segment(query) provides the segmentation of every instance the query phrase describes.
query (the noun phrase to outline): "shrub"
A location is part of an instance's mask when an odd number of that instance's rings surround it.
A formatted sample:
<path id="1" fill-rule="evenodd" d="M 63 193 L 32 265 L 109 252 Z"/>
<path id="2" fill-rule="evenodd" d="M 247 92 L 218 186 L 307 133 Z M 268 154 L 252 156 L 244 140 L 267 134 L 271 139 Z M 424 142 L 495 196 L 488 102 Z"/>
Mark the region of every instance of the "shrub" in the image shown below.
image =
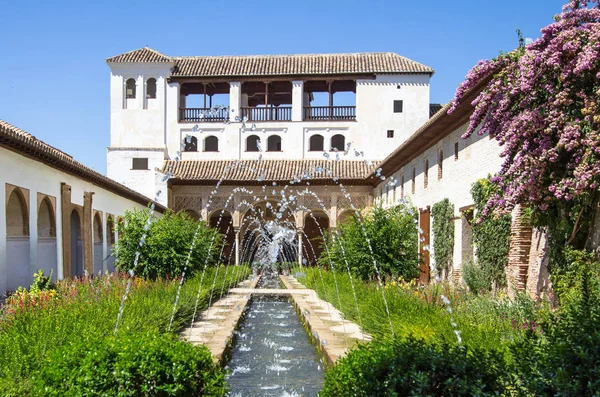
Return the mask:
<path id="1" fill-rule="evenodd" d="M 167 212 L 162 217 L 154 219 L 147 231 L 147 235 L 140 248 L 140 242 L 144 232 L 144 227 L 150 215 L 149 210 L 133 210 L 125 213 L 124 219 L 120 220 L 117 227 L 120 238 L 114 245 L 113 250 L 116 257 L 116 266 L 121 271 L 126 271 L 133 267 L 136 255 L 139 249 L 139 261 L 135 273 L 142 277 L 152 279 L 168 277 L 177 277 L 182 274 L 196 232 L 197 236 L 191 254 L 187 272 L 188 276 L 203 268 L 208 254 L 208 264 L 215 264 L 218 259 L 222 242 L 222 237 L 217 231 L 194 219 L 184 212 L 177 213 Z"/>
<path id="2" fill-rule="evenodd" d="M 320 395 L 324 397 L 335 396 L 363 396 L 367 397 L 376 396 L 487 396 L 497 395 L 505 390 L 506 384 L 505 370 L 506 366 L 502 355 L 493 351 L 479 350 L 471 350 L 463 346 L 452 346 L 447 343 L 427 343 L 420 339 L 409 338 L 386 343 L 376 342 L 361 346 L 340 360 L 335 367 L 326 374 L 324 387 Z"/>
<path id="3" fill-rule="evenodd" d="M 471 292 L 478 294 L 485 291 L 489 291 L 492 286 L 490 273 L 484 269 L 477 263 L 474 260 L 470 260 L 462 264 L 462 276 L 466 284 Z"/>
<path id="4" fill-rule="evenodd" d="M 508 258 L 510 243 L 511 216 L 507 215 L 499 216 L 491 213 L 487 217 L 481 218 L 487 203 L 490 198 L 497 193 L 495 186 L 490 181 L 489 177 L 486 179 L 481 179 L 474 183 L 471 190 L 472 195 L 475 203 L 476 215 L 478 217 L 473 224 L 473 242 L 476 250 L 477 260 L 480 266 L 485 269 L 488 273 L 492 282 L 498 286 L 506 286 L 505 269 L 508 263 Z"/>
<path id="5" fill-rule="evenodd" d="M 454 205 L 446 198 L 441 201 L 433 205 L 432 210 L 433 223 L 434 245 L 433 256 L 436 267 L 441 276 L 446 276 L 453 261 L 454 238 L 455 230 L 453 218 L 454 216 Z"/>
<path id="6" fill-rule="evenodd" d="M 224 375 L 214 362 L 209 351 L 205 346 L 199 347 L 177 340 L 175 336 L 155 333 L 146 333 L 106 339 L 84 340 L 67 345 L 53 353 L 44 364 L 39 373 L 34 376 L 34 395 L 45 396 L 88 396 L 92 395 L 119 396 L 223 396 L 225 386 Z"/>
<path id="7" fill-rule="evenodd" d="M 531 327 L 527 333 L 527 339 L 514 345 L 515 366 L 523 387 L 527 391 L 535 395 L 552 396 L 556 395 L 571 396 L 597 396 L 600 391 L 600 281 L 597 270 L 600 265 L 592 260 L 592 254 L 577 251 L 567 254 L 571 258 L 570 271 L 573 278 L 570 290 L 561 294 L 562 306 L 541 323 L 541 327 Z"/>
<path id="8" fill-rule="evenodd" d="M 374 207 L 363 217 L 361 227 L 361 220 L 356 216 L 349 217 L 344 223 L 338 225 L 339 237 L 330 235 L 326 239 L 327 249 L 323 250 L 319 259 L 319 264 L 326 267 L 332 266 L 339 270 L 346 270 L 347 263 L 350 269 L 364 280 L 375 279 L 376 275 L 373 259 L 375 259 L 382 276 L 400 276 L 406 280 L 414 279 L 419 275 L 418 262 L 418 236 L 415 218 L 415 209 L 403 204 L 386 210 L 380 207 Z"/>

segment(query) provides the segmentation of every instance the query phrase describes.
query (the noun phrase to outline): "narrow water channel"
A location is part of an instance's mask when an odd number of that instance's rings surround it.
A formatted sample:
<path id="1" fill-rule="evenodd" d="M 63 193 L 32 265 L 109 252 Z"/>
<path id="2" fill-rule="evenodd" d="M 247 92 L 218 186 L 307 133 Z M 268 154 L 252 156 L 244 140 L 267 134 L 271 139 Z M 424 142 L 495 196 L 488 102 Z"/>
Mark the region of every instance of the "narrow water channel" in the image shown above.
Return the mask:
<path id="1" fill-rule="evenodd" d="M 295 310 L 288 297 L 268 296 L 254 296 L 244 319 L 238 331 L 237 340 L 232 350 L 231 359 L 228 365 L 229 374 L 227 381 L 230 387 L 230 397 L 290 397 L 294 396 L 311 397 L 316 396 L 323 384 L 324 369 L 315 348 L 311 343 Z M 279 288 L 278 279 L 268 281 L 262 288 Z"/>

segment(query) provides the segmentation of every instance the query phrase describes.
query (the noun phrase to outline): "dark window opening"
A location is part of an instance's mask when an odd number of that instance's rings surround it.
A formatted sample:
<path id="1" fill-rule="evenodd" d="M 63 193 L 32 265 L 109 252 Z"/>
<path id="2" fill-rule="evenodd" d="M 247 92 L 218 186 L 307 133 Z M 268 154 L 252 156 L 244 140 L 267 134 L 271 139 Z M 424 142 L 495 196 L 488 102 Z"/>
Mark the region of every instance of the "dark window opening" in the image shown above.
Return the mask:
<path id="1" fill-rule="evenodd" d="M 214 136 L 210 136 L 204 139 L 204 152 L 218 152 L 218 138 Z"/>
<path id="2" fill-rule="evenodd" d="M 276 135 L 273 135 L 268 138 L 267 143 L 267 151 L 271 152 L 276 151 L 282 151 L 281 141 L 281 137 L 280 137 Z"/>
<path id="3" fill-rule="evenodd" d="M 148 158 L 133 158 L 132 161 L 132 169 L 135 170 L 148 170 Z"/>
<path id="4" fill-rule="evenodd" d="M 309 143 L 309 151 L 323 151 L 324 149 L 324 137 L 321 135 L 317 135 L 310 136 Z"/>
<path id="5" fill-rule="evenodd" d="M 344 145 L 345 147 L 345 137 L 340 134 L 336 134 L 338 135 L 334 135 L 331 139 L 331 150 L 343 151 L 345 150 Z"/>
<path id="6" fill-rule="evenodd" d="M 424 169 L 424 188 L 427 188 L 428 186 L 428 176 L 429 164 L 428 159 L 425 160 Z"/>
<path id="7" fill-rule="evenodd" d="M 255 135 L 250 135 L 246 140 L 246 151 L 249 152 L 258 152 L 259 150 L 258 143 L 260 139 L 259 137 Z"/>
<path id="8" fill-rule="evenodd" d="M 155 99 L 156 97 L 156 91 L 157 89 L 156 84 L 156 80 L 155 78 L 151 78 L 147 80 L 146 85 L 146 97 L 149 99 Z"/>
<path id="9" fill-rule="evenodd" d="M 198 141 L 196 137 L 192 136 L 188 136 L 185 138 L 185 142 L 184 151 L 187 152 L 195 152 L 199 149 L 197 149 L 198 145 Z"/>
<path id="10" fill-rule="evenodd" d="M 413 167 L 412 172 L 412 194 L 416 193 L 415 192 L 416 186 L 416 171 L 415 167 Z"/>
<path id="11" fill-rule="evenodd" d="M 404 199 L 404 190 L 405 178 L 403 174 L 401 177 L 401 198 Z M 404 172 L 403 170 L 402 172 Z"/>
<path id="12" fill-rule="evenodd" d="M 401 100 L 395 100 L 394 103 L 394 113 L 402 113 L 403 111 L 403 101 Z"/>
<path id="13" fill-rule="evenodd" d="M 387 130 L 387 138 L 393 138 L 394 136 L 394 130 Z"/>
<path id="14" fill-rule="evenodd" d="M 454 146 L 454 159 L 457 160 L 459 159 L 459 144 L 457 141 Z"/>
<path id="15" fill-rule="evenodd" d="M 126 98 L 129 99 L 135 99 L 136 97 L 136 84 L 135 79 L 131 78 L 126 81 Z"/>

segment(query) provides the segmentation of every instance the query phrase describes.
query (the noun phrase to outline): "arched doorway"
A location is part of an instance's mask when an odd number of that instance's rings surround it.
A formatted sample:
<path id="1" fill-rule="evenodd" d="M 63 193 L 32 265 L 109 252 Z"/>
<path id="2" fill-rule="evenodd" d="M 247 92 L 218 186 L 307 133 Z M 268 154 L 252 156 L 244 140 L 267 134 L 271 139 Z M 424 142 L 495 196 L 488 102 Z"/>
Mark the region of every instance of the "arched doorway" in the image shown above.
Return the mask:
<path id="1" fill-rule="evenodd" d="M 37 244 L 37 264 L 36 268 L 43 270 L 44 274 L 49 275 L 52 270 L 53 279 L 56 280 L 57 262 L 56 221 L 54 208 L 51 201 L 48 197 L 44 197 L 39 205 L 37 221 L 37 231 L 38 235 Z"/>
<path id="2" fill-rule="evenodd" d="M 317 260 L 324 248 L 323 245 L 323 233 L 327 232 L 329 228 L 329 218 L 323 211 L 313 211 L 305 216 L 303 241 L 304 251 L 306 254 L 307 265 L 315 265 Z"/>
<path id="3" fill-rule="evenodd" d="M 83 248 L 83 243 L 81 229 L 82 231 L 81 223 L 81 219 L 76 208 L 71 213 L 70 219 L 71 233 L 70 239 L 71 257 L 71 265 L 70 267 L 72 276 L 84 276 Z"/>
<path id="4" fill-rule="evenodd" d="M 103 269 L 102 266 L 104 258 L 103 251 L 103 234 L 102 221 L 100 213 L 95 213 L 93 220 L 93 273 L 96 274 L 101 273 Z"/>
<path id="5" fill-rule="evenodd" d="M 10 194 L 7 204 L 6 211 L 6 244 L 7 276 L 7 291 L 15 291 L 19 286 L 28 287 L 31 283 L 30 260 L 29 217 L 29 213 L 25 197 L 20 189 L 14 189 Z"/>
<path id="6" fill-rule="evenodd" d="M 218 232 L 224 236 L 224 243 L 225 243 L 220 260 L 221 263 L 229 264 L 235 262 L 235 258 L 233 250 L 235 247 L 235 232 L 233 226 L 233 221 L 231 213 L 226 210 L 217 210 L 212 213 L 209 218 L 209 225 L 213 228 L 217 228 Z"/>

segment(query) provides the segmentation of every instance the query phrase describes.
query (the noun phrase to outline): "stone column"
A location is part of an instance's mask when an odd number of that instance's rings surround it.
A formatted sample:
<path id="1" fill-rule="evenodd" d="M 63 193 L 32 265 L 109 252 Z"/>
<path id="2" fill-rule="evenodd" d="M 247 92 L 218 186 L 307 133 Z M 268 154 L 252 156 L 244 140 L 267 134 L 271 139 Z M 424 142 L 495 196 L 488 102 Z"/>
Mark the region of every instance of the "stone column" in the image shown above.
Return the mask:
<path id="1" fill-rule="evenodd" d="M 7 204 L 6 189 L 6 185 L 0 187 L 0 203 L 4 204 L 0 212 L 0 294 L 4 294 L 7 288 L 7 281 L 8 267 L 6 259 L 7 255 L 6 248 L 7 248 L 6 235 L 6 208 Z"/>
<path id="2" fill-rule="evenodd" d="M 237 228 L 234 228 L 235 234 L 235 265 L 239 265 L 240 263 L 240 238 L 239 234 L 240 232 L 239 227 L 235 227 Z"/>
<path id="3" fill-rule="evenodd" d="M 295 80 L 292 83 L 292 121 L 303 121 L 303 103 L 304 98 L 303 81 Z"/>
<path id="4" fill-rule="evenodd" d="M 230 82 L 230 96 L 229 115 L 231 122 L 235 121 L 236 116 L 241 118 L 240 106 L 241 104 L 241 82 Z"/>
<path id="5" fill-rule="evenodd" d="M 302 229 L 299 228 L 297 231 L 298 235 L 298 262 L 301 267 L 303 264 L 303 254 L 302 250 L 303 246 L 302 239 Z"/>
<path id="6" fill-rule="evenodd" d="M 92 220 L 93 213 L 92 208 L 92 200 L 93 192 L 84 192 L 83 219 L 83 233 L 84 267 L 88 274 L 93 274 L 93 261 Z"/>

